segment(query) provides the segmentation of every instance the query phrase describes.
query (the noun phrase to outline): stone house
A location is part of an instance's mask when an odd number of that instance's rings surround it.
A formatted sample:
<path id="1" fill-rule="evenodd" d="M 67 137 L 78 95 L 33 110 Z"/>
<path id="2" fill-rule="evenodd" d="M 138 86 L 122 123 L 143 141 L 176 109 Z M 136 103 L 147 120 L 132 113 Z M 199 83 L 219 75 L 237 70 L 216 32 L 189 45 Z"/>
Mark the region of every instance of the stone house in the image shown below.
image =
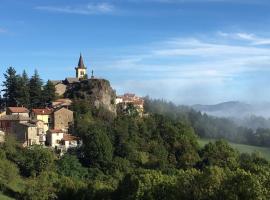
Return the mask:
<path id="1" fill-rule="evenodd" d="M 74 121 L 73 115 L 73 111 L 70 110 L 66 108 L 62 107 L 63 108 L 56 109 L 53 113 L 53 119 L 54 129 L 59 130 L 68 130 L 71 124 L 72 125 L 73 123 L 73 119 Z"/>
<path id="2" fill-rule="evenodd" d="M 67 85 L 66 85 L 61 82 L 59 84 L 58 82 L 55 86 L 55 91 L 58 96 L 63 96 L 65 93 L 67 89 Z"/>
<path id="3" fill-rule="evenodd" d="M 23 115 L 18 115 L 19 114 L 15 115 L 5 115 L 1 117 L 0 118 L 0 130 L 1 130 L 7 133 L 13 133 L 14 128 L 17 124 L 22 123 L 27 123 L 30 119 L 30 118 Z"/>
<path id="4" fill-rule="evenodd" d="M 25 117 L 29 117 L 29 110 L 27 108 L 23 107 L 8 107 L 6 111 L 6 115 L 20 115 Z"/>
<path id="5" fill-rule="evenodd" d="M 39 135 L 38 127 L 34 124 L 30 123 L 19 123 L 15 125 L 13 130 L 13 134 L 19 142 L 21 142 L 23 146 L 29 146 L 37 144 L 38 145 L 46 142 L 44 141 L 43 140 L 43 136 L 41 135 Z"/>

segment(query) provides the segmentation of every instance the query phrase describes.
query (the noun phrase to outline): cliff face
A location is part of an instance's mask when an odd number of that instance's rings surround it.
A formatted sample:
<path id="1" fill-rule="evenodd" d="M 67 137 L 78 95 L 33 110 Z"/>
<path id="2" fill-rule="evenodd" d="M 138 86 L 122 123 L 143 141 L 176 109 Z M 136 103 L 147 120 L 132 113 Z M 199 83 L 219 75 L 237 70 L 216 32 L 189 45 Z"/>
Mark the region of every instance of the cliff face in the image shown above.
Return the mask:
<path id="1" fill-rule="evenodd" d="M 98 108 L 102 107 L 115 114 L 116 114 L 116 103 L 115 105 L 116 99 L 116 93 L 112 88 L 109 81 L 104 79 L 87 79 L 89 80 L 84 80 L 78 83 L 72 84 L 69 88 L 67 92 L 67 96 L 70 98 L 74 98 L 83 99 L 87 100 L 92 105 Z"/>

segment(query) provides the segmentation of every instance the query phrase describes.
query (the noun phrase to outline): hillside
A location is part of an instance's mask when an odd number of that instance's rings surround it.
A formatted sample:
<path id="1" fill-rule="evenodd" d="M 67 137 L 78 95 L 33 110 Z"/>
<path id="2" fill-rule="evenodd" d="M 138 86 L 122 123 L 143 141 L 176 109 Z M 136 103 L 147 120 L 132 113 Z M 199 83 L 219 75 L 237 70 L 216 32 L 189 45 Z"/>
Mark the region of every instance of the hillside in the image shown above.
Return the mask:
<path id="1" fill-rule="evenodd" d="M 211 105 L 204 105 L 198 104 L 191 106 L 194 109 L 213 116 L 221 117 L 225 117 L 236 118 L 240 119 L 252 116 L 254 115 L 263 117 L 268 118 L 270 117 L 270 103 L 268 102 L 260 103 L 256 103 L 252 104 L 243 102 L 235 101 L 228 101 L 230 102 L 225 102 L 217 104 Z"/>

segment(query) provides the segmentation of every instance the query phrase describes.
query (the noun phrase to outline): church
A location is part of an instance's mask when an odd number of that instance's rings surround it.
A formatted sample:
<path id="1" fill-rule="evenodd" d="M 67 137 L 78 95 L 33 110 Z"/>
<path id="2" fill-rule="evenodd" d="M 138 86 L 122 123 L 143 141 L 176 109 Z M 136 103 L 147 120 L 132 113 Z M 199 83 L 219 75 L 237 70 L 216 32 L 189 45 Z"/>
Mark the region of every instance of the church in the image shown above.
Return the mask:
<path id="1" fill-rule="evenodd" d="M 64 79 L 66 80 L 55 80 L 51 81 L 54 85 L 56 90 L 56 94 L 60 97 L 62 97 L 65 93 L 67 90 L 68 86 L 72 85 L 73 84 L 78 83 L 82 80 L 88 79 L 87 68 L 84 63 L 83 58 L 81 53 L 79 59 L 78 64 L 75 68 L 76 76 L 74 77 L 68 77 Z M 91 78 L 93 79 L 94 78 L 93 74 L 93 70 L 92 69 L 92 73 Z"/>

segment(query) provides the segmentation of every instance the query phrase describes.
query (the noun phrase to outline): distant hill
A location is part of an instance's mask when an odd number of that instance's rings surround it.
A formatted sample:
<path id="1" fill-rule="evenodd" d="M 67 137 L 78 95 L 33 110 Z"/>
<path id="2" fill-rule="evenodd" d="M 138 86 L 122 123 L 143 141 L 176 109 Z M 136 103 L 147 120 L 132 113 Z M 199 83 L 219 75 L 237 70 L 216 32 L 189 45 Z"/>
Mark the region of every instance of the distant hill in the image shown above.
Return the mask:
<path id="1" fill-rule="evenodd" d="M 254 115 L 258 116 L 262 116 L 268 118 L 270 117 L 270 103 L 252 104 L 248 104 L 243 102 L 235 101 L 228 101 L 230 102 L 225 102 L 213 105 L 200 105 L 202 104 L 193 105 L 192 108 L 196 110 L 213 116 L 222 117 L 245 118 Z"/>

